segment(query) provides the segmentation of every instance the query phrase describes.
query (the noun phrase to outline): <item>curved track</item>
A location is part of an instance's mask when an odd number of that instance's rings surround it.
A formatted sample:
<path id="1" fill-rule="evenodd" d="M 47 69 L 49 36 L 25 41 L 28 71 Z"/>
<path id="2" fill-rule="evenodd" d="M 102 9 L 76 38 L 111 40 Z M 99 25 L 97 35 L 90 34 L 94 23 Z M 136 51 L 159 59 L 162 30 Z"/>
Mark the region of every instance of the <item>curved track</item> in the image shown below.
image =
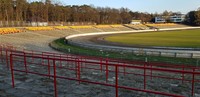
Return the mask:
<path id="1" fill-rule="evenodd" d="M 121 45 L 111 43 L 107 43 L 104 41 L 102 41 L 100 37 L 105 36 L 111 34 L 129 33 L 133 33 L 150 32 L 155 30 L 142 30 L 138 31 L 138 30 L 136 31 L 127 31 L 111 32 L 93 33 L 87 34 L 83 34 L 73 35 L 66 37 L 66 38 L 70 44 L 84 47 L 97 49 L 104 50 L 109 50 L 120 51 L 129 52 L 138 51 L 138 52 L 142 50 L 142 52 L 145 52 L 145 54 L 151 53 L 155 53 L 152 55 L 158 55 L 158 54 L 162 56 L 168 56 L 183 57 L 196 58 L 200 58 L 200 49 L 188 48 L 176 48 L 170 47 L 166 48 L 160 47 L 144 48 L 136 47 L 132 47 Z M 160 29 L 160 31 L 168 30 L 172 30 L 189 29 L 195 29 L 200 28 L 200 27 L 186 27 L 184 28 L 174 28 L 164 29 Z M 100 41 L 96 41 L 95 38 L 98 39 L 100 39 Z M 93 38 L 94 40 L 94 41 L 92 40 Z"/>

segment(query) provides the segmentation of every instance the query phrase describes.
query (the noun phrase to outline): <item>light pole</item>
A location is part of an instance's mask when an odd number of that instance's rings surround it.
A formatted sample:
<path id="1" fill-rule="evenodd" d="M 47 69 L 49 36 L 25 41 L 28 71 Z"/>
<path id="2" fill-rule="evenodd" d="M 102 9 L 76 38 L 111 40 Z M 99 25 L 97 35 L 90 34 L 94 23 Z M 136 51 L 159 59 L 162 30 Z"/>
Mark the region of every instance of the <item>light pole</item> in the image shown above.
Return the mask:
<path id="1" fill-rule="evenodd" d="M 14 9 L 15 21 L 17 21 L 17 14 L 16 10 L 17 2 L 16 0 L 13 0 L 13 9 Z"/>

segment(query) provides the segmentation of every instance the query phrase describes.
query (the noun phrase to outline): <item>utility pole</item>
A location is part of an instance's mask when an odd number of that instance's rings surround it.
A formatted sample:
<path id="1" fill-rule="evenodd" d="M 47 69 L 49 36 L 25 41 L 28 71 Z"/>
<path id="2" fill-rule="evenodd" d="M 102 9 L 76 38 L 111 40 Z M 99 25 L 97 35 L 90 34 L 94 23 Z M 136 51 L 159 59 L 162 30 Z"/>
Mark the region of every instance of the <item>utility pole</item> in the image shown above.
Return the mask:
<path id="1" fill-rule="evenodd" d="M 6 16 L 7 20 L 6 18 L 7 22 L 6 23 L 8 27 L 8 21 L 9 21 L 8 17 L 9 19 L 7 9 L 5 9 Z"/>
<path id="2" fill-rule="evenodd" d="M 13 0 L 13 9 L 14 9 L 15 21 L 17 21 L 17 16 L 18 18 L 17 14 L 16 9 L 17 4 L 16 0 Z"/>

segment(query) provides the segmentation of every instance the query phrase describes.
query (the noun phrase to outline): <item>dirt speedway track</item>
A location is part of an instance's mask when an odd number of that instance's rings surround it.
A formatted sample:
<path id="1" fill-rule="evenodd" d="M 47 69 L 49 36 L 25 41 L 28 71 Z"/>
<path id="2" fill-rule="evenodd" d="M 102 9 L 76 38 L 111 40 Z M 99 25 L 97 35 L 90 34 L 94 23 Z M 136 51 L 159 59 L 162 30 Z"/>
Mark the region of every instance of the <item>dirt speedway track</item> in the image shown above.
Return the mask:
<path id="1" fill-rule="evenodd" d="M 144 54 L 151 55 L 155 55 L 171 57 L 197 58 L 200 58 L 200 49 L 198 48 L 185 48 L 167 47 L 142 47 L 127 45 L 113 43 L 105 41 L 104 40 L 103 38 L 109 35 L 115 34 L 132 33 L 136 33 L 151 32 L 155 30 L 143 30 L 137 31 L 138 30 L 134 31 L 123 31 L 113 32 L 95 33 L 73 35 L 66 37 L 66 41 L 67 39 L 69 44 L 83 47 L 88 48 L 103 50 L 105 50 L 109 51 L 109 50 L 127 52 L 139 52 L 142 50 L 143 53 L 144 51 Z M 171 30 L 189 29 L 196 29 L 200 27 L 189 27 L 187 28 L 174 28 L 164 29 L 160 29 L 160 31 Z"/>

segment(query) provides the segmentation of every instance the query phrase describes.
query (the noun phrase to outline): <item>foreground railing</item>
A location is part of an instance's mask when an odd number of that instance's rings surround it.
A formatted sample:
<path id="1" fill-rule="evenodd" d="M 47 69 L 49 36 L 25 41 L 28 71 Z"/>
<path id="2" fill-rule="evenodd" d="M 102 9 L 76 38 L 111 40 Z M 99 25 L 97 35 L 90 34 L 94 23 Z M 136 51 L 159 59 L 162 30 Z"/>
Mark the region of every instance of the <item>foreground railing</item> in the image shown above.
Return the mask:
<path id="1" fill-rule="evenodd" d="M 10 47 L 10 48 L 0 47 L 0 59 L 2 63 L 6 63 L 9 70 L 9 67 L 12 75 L 12 86 L 15 87 L 15 73 L 19 72 L 23 72 L 27 74 L 34 74 L 54 79 L 54 93 L 55 97 L 58 97 L 58 93 L 59 89 L 57 87 L 57 83 L 58 79 L 65 79 L 69 80 L 76 81 L 80 84 L 83 83 L 88 83 L 97 85 L 101 85 L 115 88 L 116 97 L 118 97 L 118 91 L 121 89 L 137 91 L 156 94 L 160 95 L 178 97 L 182 97 L 186 95 L 170 93 L 157 90 L 152 90 L 148 88 L 151 83 L 148 82 L 156 79 L 160 79 L 168 81 L 180 81 L 181 84 L 189 83 L 192 85 L 188 87 L 187 92 L 194 96 L 195 91 L 198 92 L 198 90 L 195 90 L 195 83 L 200 83 L 200 69 L 199 67 L 179 65 L 160 63 L 143 62 L 137 61 L 126 61 L 116 60 L 105 58 L 92 57 L 84 56 L 76 56 L 72 55 L 60 54 L 49 52 L 30 51 L 26 50 L 22 50 L 20 51 Z M 130 85 L 135 77 L 142 81 L 138 82 L 138 84 L 142 85 L 138 87 L 133 85 Z M 89 76 L 93 77 L 93 79 L 86 79 L 82 77 Z M 66 74 L 60 73 L 60 71 L 67 72 L 70 74 Z"/>

